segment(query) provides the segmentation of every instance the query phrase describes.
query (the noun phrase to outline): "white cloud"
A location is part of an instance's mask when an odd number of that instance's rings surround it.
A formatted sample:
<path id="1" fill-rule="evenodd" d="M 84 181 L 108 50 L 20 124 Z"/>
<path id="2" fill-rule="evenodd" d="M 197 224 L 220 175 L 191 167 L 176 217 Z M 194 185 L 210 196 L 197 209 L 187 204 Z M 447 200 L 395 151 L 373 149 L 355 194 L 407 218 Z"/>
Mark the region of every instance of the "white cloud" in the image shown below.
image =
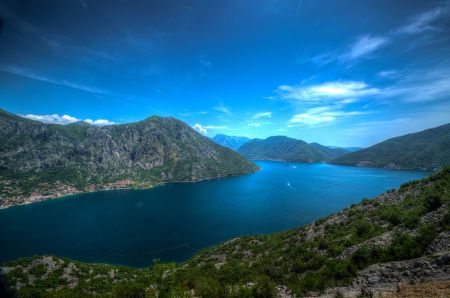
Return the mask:
<path id="1" fill-rule="evenodd" d="M 345 60 L 349 60 L 356 59 L 361 57 L 366 56 L 374 52 L 389 42 L 389 39 L 385 37 L 365 35 L 358 38 L 350 48 L 349 52 L 343 55 L 341 59 Z"/>
<path id="2" fill-rule="evenodd" d="M 104 119 L 96 119 L 98 120 L 86 119 L 82 120 L 71 116 L 69 115 L 60 115 L 56 114 L 48 115 L 44 115 L 26 114 L 28 115 L 24 115 L 24 117 L 30 119 L 46 123 L 55 124 L 61 124 L 63 125 L 80 121 L 83 121 L 88 123 L 92 125 L 102 126 L 115 124 L 114 122 Z"/>
<path id="3" fill-rule="evenodd" d="M 84 119 L 86 120 L 82 120 L 90 124 L 95 125 L 101 126 L 114 124 L 115 123 L 105 119 L 90 120 L 92 119 Z"/>
<path id="4" fill-rule="evenodd" d="M 411 18 L 409 23 L 397 29 L 396 33 L 401 34 L 416 34 L 431 30 L 437 29 L 431 24 L 450 12 L 446 7 L 436 7 L 436 8 L 417 15 Z"/>
<path id="5" fill-rule="evenodd" d="M 257 113 L 252 116 L 252 118 L 256 119 L 263 118 L 271 118 L 272 116 L 272 112 L 260 112 L 262 113 Z"/>
<path id="6" fill-rule="evenodd" d="M 354 81 L 338 81 L 334 82 L 327 82 L 322 84 L 303 87 L 304 86 L 297 86 L 283 85 L 278 87 L 277 90 L 281 98 L 298 100 L 306 102 L 317 102 L 331 100 L 336 100 L 350 98 L 354 99 L 360 97 L 375 94 L 380 91 L 376 88 L 369 87 L 366 83 Z"/>
<path id="7" fill-rule="evenodd" d="M 223 125 L 206 125 L 204 126 L 198 123 L 193 126 L 194 129 L 204 135 L 206 135 L 209 129 L 210 130 L 216 130 L 225 129 L 229 126 Z"/>
<path id="8" fill-rule="evenodd" d="M 204 128 L 209 129 L 224 129 L 228 127 L 229 126 L 223 125 L 208 125 L 204 126 Z"/>
<path id="9" fill-rule="evenodd" d="M 214 110 L 222 112 L 226 114 L 231 114 L 231 110 L 227 107 L 222 104 L 224 103 L 220 103 L 220 105 L 213 107 Z"/>
<path id="10" fill-rule="evenodd" d="M 309 109 L 304 113 L 297 114 L 292 117 L 289 121 L 288 127 L 308 125 L 311 126 L 335 121 L 338 118 L 352 116 L 361 115 L 366 114 L 366 112 L 354 111 L 348 111 L 336 110 L 329 106 L 325 106 L 319 107 Z"/>
<path id="11" fill-rule="evenodd" d="M 193 128 L 195 130 L 204 135 L 208 134 L 207 133 L 207 131 L 200 123 L 199 125 L 198 123 L 194 125 Z"/>

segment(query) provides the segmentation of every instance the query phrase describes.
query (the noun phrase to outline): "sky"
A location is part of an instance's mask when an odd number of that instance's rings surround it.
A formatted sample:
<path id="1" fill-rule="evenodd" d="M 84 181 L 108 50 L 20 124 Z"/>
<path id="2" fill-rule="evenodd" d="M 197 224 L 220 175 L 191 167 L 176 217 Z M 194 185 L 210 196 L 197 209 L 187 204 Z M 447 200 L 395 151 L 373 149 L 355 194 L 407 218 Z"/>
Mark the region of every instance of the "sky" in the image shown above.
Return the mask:
<path id="1" fill-rule="evenodd" d="M 201 133 L 211 137 L 218 133 L 255 138 L 283 135 L 326 145 L 343 146 L 369 146 L 388 138 L 437 126 L 450 122 L 450 1 L 412 0 L 229 0 L 225 1 L 189 0 L 114 0 L 0 0 L 0 107 L 14 113 L 45 122 L 62 124 L 83 120 L 95 125 L 119 124 L 142 120 L 152 115 L 171 116 L 184 121 Z"/>

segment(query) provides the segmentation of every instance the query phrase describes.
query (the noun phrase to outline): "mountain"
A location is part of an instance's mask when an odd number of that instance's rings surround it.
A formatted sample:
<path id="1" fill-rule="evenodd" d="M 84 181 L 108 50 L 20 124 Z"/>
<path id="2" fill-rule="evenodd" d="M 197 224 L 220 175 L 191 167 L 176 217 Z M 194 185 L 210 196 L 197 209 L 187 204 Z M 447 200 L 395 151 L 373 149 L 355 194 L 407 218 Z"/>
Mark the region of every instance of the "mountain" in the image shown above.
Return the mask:
<path id="1" fill-rule="evenodd" d="M 212 139 L 214 142 L 218 144 L 236 151 L 239 147 L 249 141 L 250 139 L 246 137 L 234 136 L 229 136 L 222 134 L 216 134 Z"/>
<path id="2" fill-rule="evenodd" d="M 23 118 L 4 111 L 0 111 L 0 191 L 1 197 L 0 206 L 8 206 L 47 199 L 73 193 L 103 189 L 131 187 L 146 187 L 161 183 L 173 181 L 194 181 L 210 178 L 244 174 L 256 171 L 258 167 L 230 149 L 220 146 L 198 133 L 185 123 L 177 119 L 153 116 L 140 122 L 100 127 L 81 122 L 65 125 L 47 124 Z"/>
<path id="3" fill-rule="evenodd" d="M 154 262 L 153 266 L 141 269 L 110 265 L 84 263 L 56 257 L 40 256 L 11 261 L 1 266 L 6 282 L 19 297 L 224 297 L 444 297 L 450 297 L 450 166 L 442 171 L 420 181 L 406 183 L 396 190 L 391 190 L 373 199 L 366 199 L 339 212 L 300 228 L 268 235 L 240 237 L 201 251 L 183 264 Z"/>
<path id="4" fill-rule="evenodd" d="M 330 146 L 326 146 L 333 149 L 343 149 L 349 152 L 353 152 L 358 151 L 364 149 L 363 147 L 346 147 Z"/>
<path id="5" fill-rule="evenodd" d="M 350 152 L 354 152 L 359 151 L 365 148 L 361 147 L 343 147 L 343 149 L 348 151 Z"/>
<path id="6" fill-rule="evenodd" d="M 446 124 L 435 128 L 425 130 L 417 133 L 413 133 L 387 140 L 365 149 L 339 157 L 333 160 L 332 163 L 345 165 L 405 169 L 434 170 L 438 169 L 450 164 L 450 124 Z"/>
<path id="7" fill-rule="evenodd" d="M 241 146 L 238 150 L 238 152 L 249 159 L 258 160 L 277 160 L 288 161 L 311 162 L 320 162 L 329 160 L 347 153 L 348 152 L 340 148 L 336 149 L 331 148 L 315 143 L 309 144 L 303 141 L 283 136 L 273 136 L 266 139 L 255 139 L 248 142 Z"/>

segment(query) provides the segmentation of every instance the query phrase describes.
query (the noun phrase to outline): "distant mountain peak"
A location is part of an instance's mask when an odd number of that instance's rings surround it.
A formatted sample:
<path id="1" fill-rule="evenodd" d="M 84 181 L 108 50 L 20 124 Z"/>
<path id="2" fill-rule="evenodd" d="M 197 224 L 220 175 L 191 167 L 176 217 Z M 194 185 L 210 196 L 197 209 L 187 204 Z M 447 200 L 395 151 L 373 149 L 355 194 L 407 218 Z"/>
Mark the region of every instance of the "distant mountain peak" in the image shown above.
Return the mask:
<path id="1" fill-rule="evenodd" d="M 251 140 L 247 137 L 237 136 L 230 136 L 223 134 L 216 134 L 212 139 L 214 142 L 225 147 L 229 148 L 233 150 L 237 150 L 240 146 Z"/>
<path id="2" fill-rule="evenodd" d="M 331 149 L 316 143 L 309 144 L 305 141 L 281 135 L 282 136 L 271 136 L 265 139 L 254 139 L 241 146 L 238 150 L 238 152 L 249 159 L 260 160 L 277 160 L 288 161 L 311 162 L 324 162 L 341 155 L 347 153 L 347 151 L 340 149 Z"/>

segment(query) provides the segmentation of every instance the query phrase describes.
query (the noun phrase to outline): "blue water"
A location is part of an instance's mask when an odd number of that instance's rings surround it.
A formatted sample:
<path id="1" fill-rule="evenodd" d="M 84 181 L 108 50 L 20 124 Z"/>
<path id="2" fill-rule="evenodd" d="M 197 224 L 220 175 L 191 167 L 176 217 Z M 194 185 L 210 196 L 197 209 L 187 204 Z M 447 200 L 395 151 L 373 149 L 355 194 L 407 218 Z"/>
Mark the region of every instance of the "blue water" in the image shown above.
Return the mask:
<path id="1" fill-rule="evenodd" d="M 371 197 L 398 186 L 404 182 L 421 178 L 430 174 L 425 172 L 405 171 L 348 167 L 324 164 L 311 164 L 258 161 L 263 170 L 250 175 L 190 183 L 175 183 L 144 190 L 120 190 L 85 194 L 0 210 L 0 262 L 20 257 L 42 254 L 49 254 L 68 257 L 82 261 L 112 263 L 143 267 L 149 265 L 155 257 L 165 261 L 183 261 L 201 249 L 238 236 L 275 232 L 301 226 L 319 218 L 340 210 L 367 197 Z"/>

